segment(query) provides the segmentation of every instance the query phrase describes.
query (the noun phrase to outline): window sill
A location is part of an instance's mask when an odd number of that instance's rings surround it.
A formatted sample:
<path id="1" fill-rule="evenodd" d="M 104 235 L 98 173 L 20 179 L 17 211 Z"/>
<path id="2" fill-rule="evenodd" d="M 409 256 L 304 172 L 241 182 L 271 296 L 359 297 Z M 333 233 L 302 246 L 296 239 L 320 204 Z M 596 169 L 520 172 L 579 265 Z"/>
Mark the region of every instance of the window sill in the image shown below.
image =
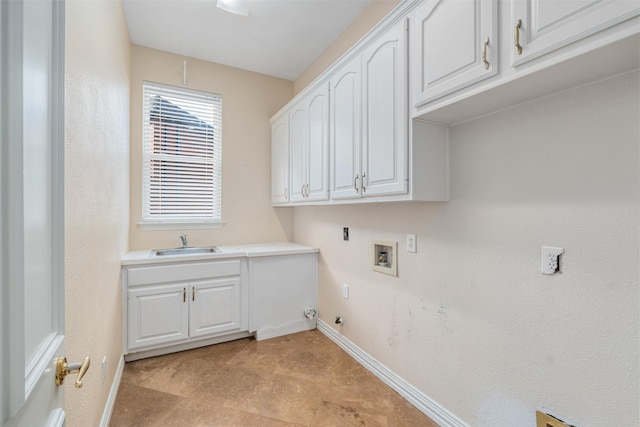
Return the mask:
<path id="1" fill-rule="evenodd" d="M 137 224 L 141 230 L 174 230 L 197 229 L 220 229 L 224 227 L 226 223 L 224 221 L 198 222 L 190 222 L 186 221 L 182 222 L 148 222 L 140 222 Z"/>

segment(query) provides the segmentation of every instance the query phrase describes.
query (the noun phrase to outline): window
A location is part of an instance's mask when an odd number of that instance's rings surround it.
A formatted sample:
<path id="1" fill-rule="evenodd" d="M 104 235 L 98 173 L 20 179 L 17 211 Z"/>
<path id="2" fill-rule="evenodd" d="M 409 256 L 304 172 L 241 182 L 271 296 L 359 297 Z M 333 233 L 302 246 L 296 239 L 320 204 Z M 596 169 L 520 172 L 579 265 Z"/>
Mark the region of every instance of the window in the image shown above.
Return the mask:
<path id="1" fill-rule="evenodd" d="M 222 104 L 221 96 L 182 88 L 143 82 L 143 218 L 140 224 L 143 229 L 164 228 L 212 228 L 222 226 L 221 215 L 221 126 Z"/>

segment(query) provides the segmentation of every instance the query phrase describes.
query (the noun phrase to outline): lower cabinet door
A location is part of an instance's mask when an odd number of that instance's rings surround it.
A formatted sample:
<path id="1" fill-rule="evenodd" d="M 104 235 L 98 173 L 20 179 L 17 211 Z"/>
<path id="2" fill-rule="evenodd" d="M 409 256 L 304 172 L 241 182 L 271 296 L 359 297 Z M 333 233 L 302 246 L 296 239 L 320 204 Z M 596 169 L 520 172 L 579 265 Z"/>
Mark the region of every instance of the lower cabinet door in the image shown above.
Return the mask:
<path id="1" fill-rule="evenodd" d="M 192 283 L 189 297 L 191 306 L 190 313 L 190 337 L 196 337 L 206 335 L 214 335 L 240 329 L 241 314 L 240 277 L 229 278 L 205 281 L 196 283 Z"/>
<path id="2" fill-rule="evenodd" d="M 154 286 L 140 289 L 129 289 L 128 294 L 128 349 L 155 346 L 161 344 L 187 340 L 189 331 L 188 320 L 188 301 L 187 297 L 188 285 L 184 284 Z"/>

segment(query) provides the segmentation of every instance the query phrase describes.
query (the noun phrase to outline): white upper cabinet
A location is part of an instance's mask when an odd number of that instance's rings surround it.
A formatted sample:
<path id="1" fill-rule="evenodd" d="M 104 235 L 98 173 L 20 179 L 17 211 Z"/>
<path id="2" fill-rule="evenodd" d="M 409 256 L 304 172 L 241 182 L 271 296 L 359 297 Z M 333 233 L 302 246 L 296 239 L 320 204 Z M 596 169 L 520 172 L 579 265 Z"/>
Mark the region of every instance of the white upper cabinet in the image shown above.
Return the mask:
<path id="1" fill-rule="evenodd" d="M 407 175 L 408 160 L 407 65 L 406 21 L 401 20 L 371 43 L 365 50 L 337 72 L 330 81 L 331 105 L 330 127 L 331 131 L 331 198 L 335 200 L 401 194 L 406 194 L 408 190 Z"/>
<path id="2" fill-rule="evenodd" d="M 402 20 L 386 32 L 364 51 L 362 63 L 363 70 L 362 125 L 362 161 L 361 182 L 362 196 L 370 196 L 400 194 L 406 194 L 408 190 L 407 174 L 408 126 L 407 44 L 406 21 Z"/>
<path id="3" fill-rule="evenodd" d="M 330 97 L 331 101 L 330 116 L 330 128 L 331 132 L 330 141 L 331 160 L 330 165 L 330 183 L 332 199 L 360 198 L 361 140 L 361 56 L 359 55 L 339 70 L 330 80 Z"/>
<path id="4" fill-rule="evenodd" d="M 574 0 L 570 1 L 536 0 L 512 0 L 512 20 L 514 36 L 512 54 L 512 65 L 516 66 L 551 52 L 592 35 L 637 16 L 640 9 L 640 2 L 632 0 Z"/>
<path id="5" fill-rule="evenodd" d="M 412 13 L 411 46 L 412 44 L 411 58 L 413 93 L 413 105 L 417 108 L 436 99 L 494 75 L 498 72 L 497 58 L 498 54 L 498 10 L 496 0 L 426 0 Z"/>
<path id="6" fill-rule="evenodd" d="M 329 184 L 328 173 L 328 156 L 329 126 L 328 110 L 329 106 L 328 97 L 328 86 L 324 84 L 306 96 L 290 110 L 291 174 L 291 203 L 327 200 Z"/>
<path id="7" fill-rule="evenodd" d="M 291 190 L 290 204 L 331 204 L 400 201 L 448 201 L 448 131 L 440 125 L 412 120 L 409 114 L 409 18 L 413 10 L 421 5 L 420 0 L 405 0 L 363 38 L 277 114 L 272 120 L 272 127 L 279 123 L 277 118 L 287 115 L 289 120 Z"/>
<path id="8" fill-rule="evenodd" d="M 307 155 L 306 151 L 308 132 L 307 115 L 304 103 L 300 103 L 291 110 L 289 118 L 290 127 L 289 129 L 290 133 L 291 175 L 291 202 L 300 201 L 304 199 L 304 185 L 306 185 L 305 169 L 305 163 Z"/>
<path id="9" fill-rule="evenodd" d="M 278 205 L 287 204 L 289 200 L 289 129 L 288 114 L 283 114 L 272 122 L 271 162 L 272 168 L 272 205 Z"/>
<path id="10" fill-rule="evenodd" d="M 329 96 L 328 85 L 324 84 L 316 91 L 309 95 L 307 104 L 308 116 L 308 133 L 306 173 L 307 180 L 306 185 L 306 201 L 317 201 L 328 200 L 329 196 L 329 120 Z"/>
<path id="11" fill-rule="evenodd" d="M 412 21 L 410 61 L 412 105 L 411 117 L 450 126 L 533 99 L 614 75 L 637 69 L 639 58 L 640 1 L 633 0 L 471 0 L 424 0 L 410 14 Z"/>

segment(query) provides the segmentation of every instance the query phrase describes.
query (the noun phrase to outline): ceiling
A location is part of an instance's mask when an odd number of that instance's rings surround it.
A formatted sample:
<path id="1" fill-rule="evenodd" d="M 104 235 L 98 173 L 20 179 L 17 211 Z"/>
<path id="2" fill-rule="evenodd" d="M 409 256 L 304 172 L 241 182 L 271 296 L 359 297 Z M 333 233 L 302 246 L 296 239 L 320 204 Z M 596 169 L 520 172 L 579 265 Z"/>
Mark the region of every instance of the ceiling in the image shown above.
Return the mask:
<path id="1" fill-rule="evenodd" d="M 215 0 L 124 0 L 124 9 L 132 43 L 165 51 L 286 79 L 295 80 L 313 61 L 352 21 L 372 0 L 249 0 L 249 16 L 238 16 L 217 8 Z"/>

